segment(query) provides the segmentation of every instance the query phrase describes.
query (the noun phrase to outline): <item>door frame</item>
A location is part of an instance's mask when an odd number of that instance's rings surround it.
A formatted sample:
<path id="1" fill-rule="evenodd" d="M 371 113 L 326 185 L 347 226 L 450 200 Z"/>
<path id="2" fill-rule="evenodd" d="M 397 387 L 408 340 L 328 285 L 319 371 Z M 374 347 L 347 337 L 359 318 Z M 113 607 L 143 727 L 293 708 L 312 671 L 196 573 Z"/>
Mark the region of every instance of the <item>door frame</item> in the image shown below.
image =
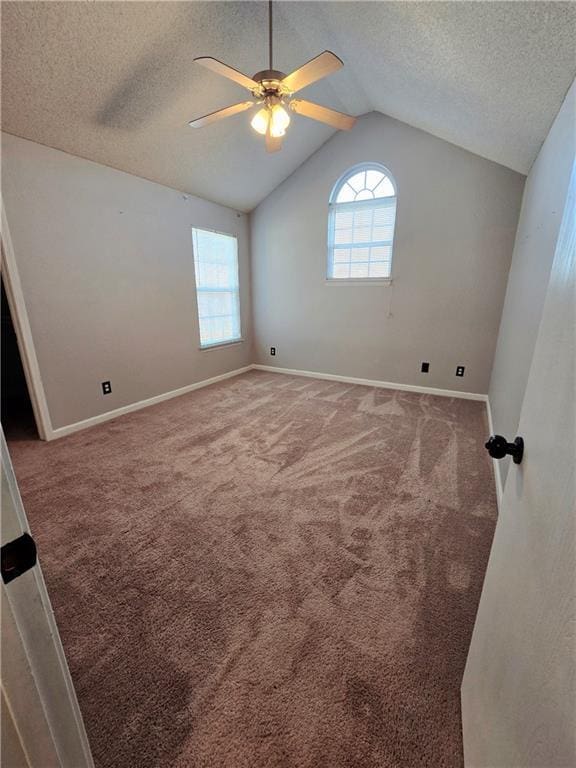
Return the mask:
<path id="1" fill-rule="evenodd" d="M 0 263 L 0 269 L 8 300 L 8 304 L 14 327 L 23 368 L 39 437 L 43 440 L 50 440 L 54 438 L 54 434 L 30 325 L 7 218 L 3 200 L 0 199 L 1 212 L 0 249 L 1 254 Z"/>
<path id="2" fill-rule="evenodd" d="M 2 694 L 14 727 L 13 732 L 19 741 L 30 768 L 95 768 L 84 724 L 40 565 L 36 565 L 7 584 L 1 582 L 3 647 L 2 652 Z M 0 428 L 2 483 L 2 544 L 13 540 L 29 529 L 4 435 Z"/>

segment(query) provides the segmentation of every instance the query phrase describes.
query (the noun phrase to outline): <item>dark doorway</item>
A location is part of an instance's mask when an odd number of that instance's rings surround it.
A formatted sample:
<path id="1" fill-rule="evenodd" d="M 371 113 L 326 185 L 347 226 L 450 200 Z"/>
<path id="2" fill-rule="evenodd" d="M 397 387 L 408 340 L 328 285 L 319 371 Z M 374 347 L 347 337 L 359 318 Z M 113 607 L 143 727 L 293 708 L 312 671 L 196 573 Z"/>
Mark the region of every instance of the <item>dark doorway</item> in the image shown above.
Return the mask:
<path id="1" fill-rule="evenodd" d="M 1 284 L 1 420 L 6 439 L 11 440 L 38 438 L 38 434 L 33 411 L 11 314 L 6 295 L 3 278 Z"/>

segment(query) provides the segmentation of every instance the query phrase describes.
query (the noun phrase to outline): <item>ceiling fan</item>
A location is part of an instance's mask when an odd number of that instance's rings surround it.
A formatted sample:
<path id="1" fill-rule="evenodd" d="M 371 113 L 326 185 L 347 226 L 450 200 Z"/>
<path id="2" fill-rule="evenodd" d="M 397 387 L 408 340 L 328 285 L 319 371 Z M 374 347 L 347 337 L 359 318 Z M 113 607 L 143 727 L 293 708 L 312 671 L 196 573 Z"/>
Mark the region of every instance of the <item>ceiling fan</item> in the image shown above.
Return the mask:
<path id="1" fill-rule="evenodd" d="M 294 94 L 313 83 L 340 69 L 344 64 L 333 52 L 325 51 L 288 75 L 273 69 L 272 26 L 272 0 L 269 0 L 269 69 L 261 71 L 250 77 L 216 59 L 209 57 L 201 57 L 194 59 L 197 63 L 237 83 L 250 91 L 253 98 L 221 109 L 189 122 L 190 127 L 199 128 L 221 119 L 246 111 L 255 106 L 259 106 L 251 121 L 252 129 L 266 137 L 266 148 L 268 152 L 275 152 L 281 149 L 282 139 L 290 122 L 290 111 L 324 123 L 341 130 L 350 130 L 356 122 L 356 118 L 302 99 L 293 99 Z"/>

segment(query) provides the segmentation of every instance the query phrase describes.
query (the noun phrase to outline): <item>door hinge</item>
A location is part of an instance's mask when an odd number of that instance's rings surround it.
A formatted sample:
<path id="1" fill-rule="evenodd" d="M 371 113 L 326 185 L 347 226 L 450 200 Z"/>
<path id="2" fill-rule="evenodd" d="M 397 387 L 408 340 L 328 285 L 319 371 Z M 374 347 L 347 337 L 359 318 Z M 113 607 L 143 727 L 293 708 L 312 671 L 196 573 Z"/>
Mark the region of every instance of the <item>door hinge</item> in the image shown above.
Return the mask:
<path id="1" fill-rule="evenodd" d="M 1 556 L 1 573 L 4 583 L 8 583 L 25 572 L 33 567 L 37 561 L 37 549 L 34 540 L 28 533 L 24 533 L 23 535 L 12 541 L 7 543 L 0 548 Z"/>

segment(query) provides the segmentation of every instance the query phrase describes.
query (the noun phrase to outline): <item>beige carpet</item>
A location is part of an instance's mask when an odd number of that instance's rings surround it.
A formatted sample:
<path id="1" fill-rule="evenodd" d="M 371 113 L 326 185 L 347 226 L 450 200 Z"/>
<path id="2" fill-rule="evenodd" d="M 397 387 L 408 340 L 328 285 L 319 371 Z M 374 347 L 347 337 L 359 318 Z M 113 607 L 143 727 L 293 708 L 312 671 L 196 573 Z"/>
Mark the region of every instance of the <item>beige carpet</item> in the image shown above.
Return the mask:
<path id="1" fill-rule="evenodd" d="M 24 439 L 12 442 L 10 448 L 96 760 L 100 768 L 342 768 L 453 767 L 462 765 L 459 689 L 495 523 L 496 507 L 492 468 L 483 446 L 487 430 L 483 403 L 253 372 L 48 444 Z"/>

